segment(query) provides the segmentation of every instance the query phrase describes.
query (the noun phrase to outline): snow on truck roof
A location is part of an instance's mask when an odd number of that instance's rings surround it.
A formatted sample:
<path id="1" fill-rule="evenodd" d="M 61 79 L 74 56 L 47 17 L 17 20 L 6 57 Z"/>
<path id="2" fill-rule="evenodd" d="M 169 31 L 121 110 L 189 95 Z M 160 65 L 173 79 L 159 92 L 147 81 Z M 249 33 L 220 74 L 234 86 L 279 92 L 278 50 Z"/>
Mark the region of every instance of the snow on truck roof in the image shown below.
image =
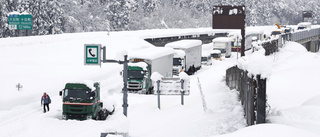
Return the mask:
<path id="1" fill-rule="evenodd" d="M 192 39 L 194 40 L 181 40 L 173 42 L 168 43 L 164 46 L 167 47 L 175 48 L 184 49 L 189 48 L 197 46 L 202 45 L 202 41 L 200 40 L 196 40 Z"/>
<path id="2" fill-rule="evenodd" d="M 147 70 L 147 68 L 148 64 L 144 62 L 138 62 L 134 63 L 128 63 L 128 66 L 136 66 L 142 68 L 143 70 Z"/>
<path id="3" fill-rule="evenodd" d="M 158 58 L 164 56 L 172 54 L 172 55 L 174 54 L 174 50 L 172 48 L 162 47 L 152 47 L 148 48 L 145 48 L 137 50 L 131 51 L 128 55 L 130 59 L 135 58 L 146 59 L 150 59 L 150 60 Z"/>
<path id="4" fill-rule="evenodd" d="M 213 50 L 212 49 L 211 54 L 221 54 L 221 51 L 219 50 Z"/>
<path id="5" fill-rule="evenodd" d="M 215 38 L 211 41 L 214 42 L 230 42 L 233 40 L 229 37 L 217 37 L 219 38 Z"/>
<path id="6" fill-rule="evenodd" d="M 82 81 L 77 81 L 67 82 L 70 84 L 84 84 L 85 85 L 92 90 L 93 90 L 97 89 L 94 87 L 94 83 L 96 83 L 90 80 L 80 80 Z"/>
<path id="7" fill-rule="evenodd" d="M 311 23 L 309 22 L 302 22 L 297 25 L 300 26 L 311 25 Z"/>
<path id="8" fill-rule="evenodd" d="M 174 50 L 174 57 L 184 57 L 185 56 L 185 52 L 182 50 Z"/>

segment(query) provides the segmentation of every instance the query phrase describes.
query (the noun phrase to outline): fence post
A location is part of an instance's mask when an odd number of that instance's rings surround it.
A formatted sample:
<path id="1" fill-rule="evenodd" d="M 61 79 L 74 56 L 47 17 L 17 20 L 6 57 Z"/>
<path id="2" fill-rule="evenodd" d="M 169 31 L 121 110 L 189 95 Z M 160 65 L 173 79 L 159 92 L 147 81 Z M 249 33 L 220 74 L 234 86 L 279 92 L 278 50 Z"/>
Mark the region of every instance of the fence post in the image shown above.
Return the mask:
<path id="1" fill-rule="evenodd" d="M 185 93 L 184 89 L 183 84 L 184 86 L 184 81 L 185 80 L 181 79 L 181 105 L 184 105 L 184 91 Z"/>
<path id="2" fill-rule="evenodd" d="M 157 83 L 157 87 L 158 101 L 158 107 L 160 110 L 160 80 L 158 80 Z"/>
<path id="3" fill-rule="evenodd" d="M 266 79 L 261 79 L 261 76 L 259 75 L 257 75 L 258 84 L 257 99 L 257 119 L 256 123 L 258 124 L 263 123 L 265 123 L 266 115 Z"/>

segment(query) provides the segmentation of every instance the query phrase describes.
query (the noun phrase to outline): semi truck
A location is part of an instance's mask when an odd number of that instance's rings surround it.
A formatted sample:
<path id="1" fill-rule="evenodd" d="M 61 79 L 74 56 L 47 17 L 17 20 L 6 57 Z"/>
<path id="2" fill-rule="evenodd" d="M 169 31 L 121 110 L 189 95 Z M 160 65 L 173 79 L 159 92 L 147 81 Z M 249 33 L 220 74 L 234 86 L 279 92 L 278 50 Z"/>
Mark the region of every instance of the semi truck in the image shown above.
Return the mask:
<path id="1" fill-rule="evenodd" d="M 181 40 L 169 43 L 166 44 L 165 47 L 169 47 L 174 49 L 175 51 L 175 55 L 173 59 L 173 75 L 179 75 L 179 73 L 183 71 L 190 75 L 194 74 L 194 72 L 195 72 L 201 68 L 202 45 L 202 41 L 201 40 L 197 40 L 193 39 L 195 40 Z"/>
<path id="2" fill-rule="evenodd" d="M 59 92 L 59 95 L 62 96 L 63 105 L 62 106 L 62 119 L 68 120 L 69 119 L 84 120 L 91 119 L 100 120 L 104 120 L 106 119 L 108 115 L 112 115 L 114 111 L 116 109 L 113 109 L 113 111 L 108 111 L 107 109 L 103 108 L 103 104 L 100 100 L 100 85 L 98 82 L 94 83 L 86 82 L 78 82 L 74 83 L 66 83 L 66 84 L 63 90 Z"/>
<path id="3" fill-rule="evenodd" d="M 232 48 L 231 43 L 232 39 L 228 37 L 219 37 L 217 38 L 216 38 L 212 40 L 213 44 L 213 50 L 220 50 L 222 55 L 223 55 L 227 58 L 231 57 L 231 46 Z"/>
<path id="4" fill-rule="evenodd" d="M 173 49 L 169 48 L 161 47 L 151 47 L 131 52 L 129 53 L 128 74 L 128 80 L 127 87 L 128 91 L 133 91 L 144 94 L 153 94 L 154 90 L 153 91 L 154 87 L 151 77 L 152 73 L 157 72 L 163 76 L 166 77 L 172 77 L 172 74 L 173 58 L 174 53 Z"/>

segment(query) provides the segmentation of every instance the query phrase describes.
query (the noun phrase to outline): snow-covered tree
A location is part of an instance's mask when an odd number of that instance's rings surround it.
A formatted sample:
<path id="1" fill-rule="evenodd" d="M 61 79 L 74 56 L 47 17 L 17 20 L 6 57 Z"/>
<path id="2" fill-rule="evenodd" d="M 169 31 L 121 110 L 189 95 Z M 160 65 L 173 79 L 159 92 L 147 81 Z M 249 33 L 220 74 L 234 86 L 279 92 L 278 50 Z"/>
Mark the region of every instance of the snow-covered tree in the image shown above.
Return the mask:
<path id="1" fill-rule="evenodd" d="M 130 22 L 130 15 L 131 11 L 135 11 L 136 9 L 136 2 L 132 0 L 110 0 L 105 10 L 107 15 L 107 17 L 110 23 L 110 29 L 113 31 L 125 30 L 129 30 L 129 28 L 128 26 Z"/>
<path id="2" fill-rule="evenodd" d="M 55 0 L 32 0 L 34 1 L 25 0 L 24 2 L 30 3 L 25 7 L 23 8 L 32 15 L 33 19 L 33 34 L 38 35 L 44 35 L 48 34 L 61 33 L 61 32 L 63 25 L 63 15 L 64 11 L 61 7 L 62 5 L 59 1 Z"/>
<path id="3" fill-rule="evenodd" d="M 151 14 L 157 10 L 158 10 L 159 6 L 160 6 L 161 0 L 142 0 L 142 5 L 145 16 L 147 16 Z"/>

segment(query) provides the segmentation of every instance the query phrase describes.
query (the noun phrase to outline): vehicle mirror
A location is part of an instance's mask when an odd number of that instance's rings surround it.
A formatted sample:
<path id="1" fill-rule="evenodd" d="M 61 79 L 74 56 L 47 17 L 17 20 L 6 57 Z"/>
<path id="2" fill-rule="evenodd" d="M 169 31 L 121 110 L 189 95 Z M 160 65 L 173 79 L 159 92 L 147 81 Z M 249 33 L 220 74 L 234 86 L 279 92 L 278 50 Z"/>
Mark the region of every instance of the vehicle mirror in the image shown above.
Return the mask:
<path id="1" fill-rule="evenodd" d="M 148 76 L 148 71 L 144 71 L 145 76 Z"/>
<path id="2" fill-rule="evenodd" d="M 120 72 L 120 76 L 124 75 L 123 74 L 121 70 Z"/>
<path id="3" fill-rule="evenodd" d="M 59 94 L 59 96 L 62 96 L 62 91 L 60 91 Z"/>

